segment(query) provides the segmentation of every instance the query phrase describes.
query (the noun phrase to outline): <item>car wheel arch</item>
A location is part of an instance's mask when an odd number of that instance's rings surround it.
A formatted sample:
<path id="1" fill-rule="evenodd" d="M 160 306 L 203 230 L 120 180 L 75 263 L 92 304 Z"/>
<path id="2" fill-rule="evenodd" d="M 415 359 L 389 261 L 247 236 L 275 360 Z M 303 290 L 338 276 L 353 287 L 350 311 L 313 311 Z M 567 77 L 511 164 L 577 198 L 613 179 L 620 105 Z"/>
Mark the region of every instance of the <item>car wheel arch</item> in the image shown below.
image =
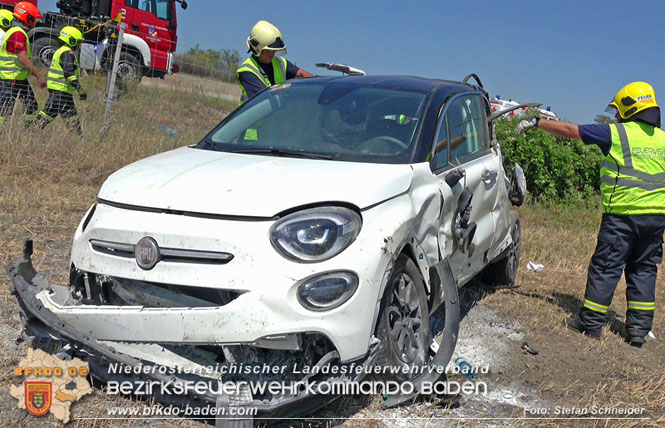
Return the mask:
<path id="1" fill-rule="evenodd" d="M 398 257 L 403 254 L 410 258 L 419 270 L 425 280 L 425 290 L 429 298 L 431 291 L 430 271 L 431 267 L 426 258 L 420 259 L 417 255 L 417 250 L 412 243 L 415 243 L 415 238 L 409 237 L 402 246 L 400 251 L 396 251 L 394 259 L 390 262 L 394 264 Z"/>
<path id="2" fill-rule="evenodd" d="M 403 242 L 399 250 L 394 252 L 382 278 L 380 289 L 378 291 L 377 299 L 374 317 L 374 324 L 371 330 L 375 329 L 381 298 L 388 284 L 389 279 L 394 266 L 398 258 L 402 255 L 407 256 L 416 266 L 423 277 L 425 284 L 425 289 L 429 303 L 433 294 L 435 295 L 440 289 L 432 279 L 433 270 L 434 266 L 430 266 L 425 258 L 421 261 L 416 255 L 416 250 L 411 243 L 415 240 L 410 237 Z M 435 288 L 432 290 L 432 284 L 435 284 Z"/>

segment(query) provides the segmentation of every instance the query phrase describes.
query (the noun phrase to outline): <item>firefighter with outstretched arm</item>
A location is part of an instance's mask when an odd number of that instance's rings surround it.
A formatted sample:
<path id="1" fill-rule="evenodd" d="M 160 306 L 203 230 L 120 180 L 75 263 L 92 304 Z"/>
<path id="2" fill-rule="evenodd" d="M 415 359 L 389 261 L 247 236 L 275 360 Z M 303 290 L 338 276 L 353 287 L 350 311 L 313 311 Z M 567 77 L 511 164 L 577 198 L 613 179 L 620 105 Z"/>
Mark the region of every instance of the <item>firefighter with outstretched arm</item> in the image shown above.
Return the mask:
<path id="1" fill-rule="evenodd" d="M 581 140 L 587 144 L 598 144 L 604 156 L 600 170 L 600 185 L 603 213 L 595 251 L 589 264 L 584 303 L 575 318 L 566 318 L 566 326 L 573 330 L 600 339 L 614 292 L 621 277 L 625 273 L 627 287 L 626 338 L 632 346 L 641 347 L 652 327 L 655 308 L 655 287 L 658 265 L 662 260 L 663 234 L 665 230 L 665 132 L 660 129 L 661 123 L 660 111 L 653 88 L 646 82 L 634 82 L 622 88 L 610 103 L 607 111 L 615 114 L 616 124 L 577 125 L 534 118 L 520 122 L 515 131 L 517 136 L 526 129 L 536 127 L 554 135 Z"/>
<path id="2" fill-rule="evenodd" d="M 281 33 L 277 27 L 267 21 L 261 20 L 253 27 L 247 41 L 248 51 L 253 54 L 241 64 L 237 71 L 237 77 L 242 91 L 241 103 L 267 87 L 284 82 L 286 80 L 298 77 L 313 77 L 313 74 L 296 66 L 284 57 L 276 56 L 276 52 L 285 50 L 286 46 Z"/>

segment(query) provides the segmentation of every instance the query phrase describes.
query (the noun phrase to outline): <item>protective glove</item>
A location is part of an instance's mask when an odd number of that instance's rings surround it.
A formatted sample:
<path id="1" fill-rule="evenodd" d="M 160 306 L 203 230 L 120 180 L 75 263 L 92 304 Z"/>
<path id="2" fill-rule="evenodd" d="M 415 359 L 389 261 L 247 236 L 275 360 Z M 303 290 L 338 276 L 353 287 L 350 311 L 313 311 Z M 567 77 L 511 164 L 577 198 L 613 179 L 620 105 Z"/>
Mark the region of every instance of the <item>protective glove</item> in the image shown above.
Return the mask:
<path id="1" fill-rule="evenodd" d="M 537 127 L 539 120 L 539 118 L 535 117 L 534 118 L 523 120 L 518 124 L 513 133 L 517 136 L 521 135 L 522 133 L 528 129 L 535 127 Z"/>
<path id="2" fill-rule="evenodd" d="M 87 93 L 85 92 L 80 92 L 79 95 L 79 99 L 82 101 L 86 101 L 87 99 Z"/>

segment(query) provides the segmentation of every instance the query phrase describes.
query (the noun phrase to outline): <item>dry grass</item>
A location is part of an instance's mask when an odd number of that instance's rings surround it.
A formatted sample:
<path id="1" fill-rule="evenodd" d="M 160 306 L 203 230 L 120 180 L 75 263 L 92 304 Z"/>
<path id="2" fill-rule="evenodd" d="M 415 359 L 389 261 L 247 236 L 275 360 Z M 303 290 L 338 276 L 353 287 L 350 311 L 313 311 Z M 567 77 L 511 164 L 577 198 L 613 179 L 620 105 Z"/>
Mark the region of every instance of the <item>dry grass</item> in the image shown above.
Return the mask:
<path id="1" fill-rule="evenodd" d="M 652 418 L 647 421 L 557 421 L 524 421 L 516 426 L 583 426 L 652 427 L 665 425 L 665 378 L 661 369 L 665 361 L 662 333 L 665 329 L 665 320 L 661 311 L 657 312 L 653 330 L 657 337 L 657 341 L 650 341 L 641 349 L 631 347 L 616 333 L 623 323 L 626 308 L 625 281 L 621 281 L 615 293 L 611 307 L 613 322 L 604 329 L 602 341 L 596 341 L 569 331 L 564 327 L 563 318 L 576 312 L 583 300 L 588 262 L 595 247 L 600 217 L 600 209 L 572 207 L 528 207 L 521 210 L 524 232 L 524 242 L 518 289 L 498 292 L 488 297 L 484 303 L 502 312 L 505 316 L 517 319 L 529 327 L 528 342 L 542 352 L 537 358 L 516 354 L 511 375 L 536 382 L 539 395 L 553 406 L 577 407 L 590 409 L 594 406 L 617 408 L 636 407 L 645 409 L 643 415 Z M 661 273 L 657 285 L 657 307 L 664 308 L 663 277 Z M 542 273 L 527 272 L 524 267 L 529 260 L 546 265 Z"/>
<path id="2" fill-rule="evenodd" d="M 0 128 L 0 260 L 2 266 L 17 258 L 24 238 L 30 237 L 35 240 L 34 265 L 52 281 L 62 283 L 66 281 L 72 233 L 85 210 L 93 202 L 101 184 L 110 173 L 135 160 L 181 146 L 195 143 L 228 113 L 235 104 L 214 97 L 188 96 L 178 93 L 164 92 L 151 88 L 133 88 L 114 105 L 112 120 L 106 136 L 102 138 L 104 108 L 103 79 L 90 78 L 86 81 L 90 97 L 87 103 L 78 102 L 84 135 L 82 139 L 69 133 L 60 119 L 44 130 L 25 127 L 18 112 L 4 128 Z M 23 346 L 16 349 L 12 342 L 19 336 L 20 322 L 14 297 L 10 295 L 10 283 L 4 272 L 0 277 L 0 374 L 0 426 L 32 426 L 37 421 L 45 426 L 53 424 L 53 418 L 35 419 L 16 409 L 15 400 L 9 396 L 9 385 L 12 381 L 11 369 L 25 353 Z M 93 396 L 73 406 L 73 417 L 103 416 L 107 406 L 132 404 L 122 397 L 110 401 L 104 392 L 96 390 Z M 78 421 L 70 425 L 80 427 L 116 426 L 114 422 Z M 167 426 L 201 426 L 193 421 L 180 421 Z M 46 91 L 36 90 L 41 106 L 45 102 Z M 159 129 L 159 125 L 177 131 L 177 135 L 170 135 Z M 142 421 L 128 421 L 122 426 L 144 426 Z"/>
<path id="3" fill-rule="evenodd" d="M 495 376 L 494 380 L 506 384 L 517 382 L 534 389 L 540 397 L 553 405 L 585 407 L 595 405 L 643 407 L 652 421 L 565 421 L 522 421 L 514 426 L 616 426 L 625 428 L 665 426 L 665 377 L 660 369 L 665 365 L 664 318 L 658 311 L 654 331 L 658 338 L 641 349 L 631 348 L 607 328 L 602 342 L 594 342 L 563 328 L 562 319 L 577 309 L 583 297 L 587 264 L 594 247 L 600 215 L 598 210 L 574 207 L 526 207 L 521 210 L 524 242 L 518 289 L 490 293 L 478 303 L 497 311 L 504 319 L 518 321 L 526 330 L 529 343 L 541 351 L 537 358 L 516 352 L 510 367 Z M 102 138 L 103 91 L 101 79 L 88 78 L 90 101 L 79 104 L 84 130 L 83 139 L 70 135 L 60 120 L 45 130 L 25 128 L 17 116 L 0 131 L 0 261 L 3 266 L 18 257 L 24 237 L 35 239 L 35 265 L 50 281 L 66 282 L 71 238 L 82 215 L 91 203 L 104 179 L 115 170 L 137 159 L 197 141 L 235 105 L 216 97 L 206 97 L 142 85 L 123 96 L 115 106 L 112 123 L 106 138 Z M 0 276 L 0 426 L 33 426 L 36 421 L 45 426 L 52 424 L 53 418 L 35 419 L 18 410 L 7 391 L 12 378 L 8 371 L 24 354 L 24 348 L 14 346 L 13 341 L 18 336 L 20 323 L 8 277 Z M 132 404 L 124 398 L 111 399 L 99 389 L 91 396 L 73 406 L 73 417 L 104 416 L 107 406 Z M 344 399 L 325 409 L 323 414 L 335 416 L 342 408 L 347 413 L 382 417 L 378 400 L 361 401 Z M 619 324 L 626 309 L 623 282 L 616 292 L 612 308 Z M 392 426 L 387 420 L 346 421 L 342 426 L 357 427 Z M 108 427 L 116 424 L 107 421 L 75 421 L 70 427 Z M 528 272 L 523 268 L 529 260 L 545 264 L 543 273 Z M 294 426 L 334 426 L 329 422 L 300 421 L 287 424 Z M 125 421 L 122 426 L 166 425 L 162 422 Z M 439 409 L 436 413 L 406 412 L 417 417 L 445 416 L 447 411 Z M 664 307 L 663 282 L 658 280 L 658 308 Z M 165 426 L 201 426 L 193 421 L 171 421 Z M 444 426 L 433 420 L 408 426 Z M 159 125 L 177 131 L 177 135 L 170 135 L 160 130 Z M 47 94 L 39 89 L 38 96 L 42 106 Z M 448 426 L 470 426 L 464 422 L 447 422 Z"/>
<path id="4" fill-rule="evenodd" d="M 159 88 L 171 91 L 183 92 L 194 95 L 205 95 L 210 97 L 221 98 L 226 100 L 235 102 L 240 98 L 241 92 L 239 85 L 226 83 L 219 80 L 206 78 L 182 73 L 166 76 L 164 80 L 156 79 L 144 79 L 140 85 Z"/>

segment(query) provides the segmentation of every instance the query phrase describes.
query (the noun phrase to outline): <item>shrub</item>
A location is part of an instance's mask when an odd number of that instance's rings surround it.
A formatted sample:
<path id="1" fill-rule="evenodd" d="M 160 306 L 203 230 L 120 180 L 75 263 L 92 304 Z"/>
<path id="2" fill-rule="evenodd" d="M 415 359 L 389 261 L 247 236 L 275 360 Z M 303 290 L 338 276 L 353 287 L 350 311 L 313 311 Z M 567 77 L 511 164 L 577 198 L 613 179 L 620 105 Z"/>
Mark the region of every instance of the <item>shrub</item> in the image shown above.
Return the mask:
<path id="1" fill-rule="evenodd" d="M 517 162 L 523 169 L 526 177 L 530 200 L 541 202 L 575 202 L 584 201 L 596 203 L 599 192 L 599 171 L 602 154 L 597 146 L 586 146 L 582 141 L 558 137 L 537 129 L 530 130 L 519 136 L 514 135 L 514 129 L 522 118 L 502 118 L 495 121 L 495 132 L 505 158 L 505 165 L 510 166 Z"/>

